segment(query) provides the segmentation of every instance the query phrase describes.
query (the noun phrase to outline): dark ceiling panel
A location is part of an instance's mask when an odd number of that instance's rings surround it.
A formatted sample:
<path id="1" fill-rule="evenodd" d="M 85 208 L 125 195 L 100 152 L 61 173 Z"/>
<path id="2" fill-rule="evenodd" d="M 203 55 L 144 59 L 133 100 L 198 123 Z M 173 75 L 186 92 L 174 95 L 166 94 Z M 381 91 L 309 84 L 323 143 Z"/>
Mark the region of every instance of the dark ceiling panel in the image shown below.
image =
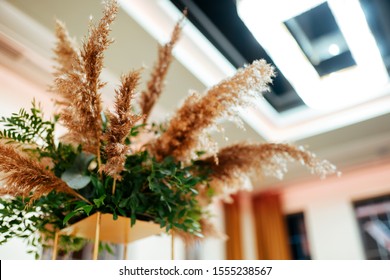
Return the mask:
<path id="1" fill-rule="evenodd" d="M 356 65 L 345 39 L 331 11 L 327 2 L 325 2 L 307 11 L 285 21 L 284 23 L 314 68 L 321 77 L 346 68 L 351 67 Z"/>
<path id="2" fill-rule="evenodd" d="M 181 10 L 188 7 L 188 18 L 205 36 L 236 68 L 238 68 L 255 60 L 263 58 L 268 62 L 275 65 L 271 59 L 253 36 L 246 26 L 241 20 L 237 14 L 236 5 L 234 0 L 171 0 L 172 3 Z M 277 76 L 273 79 L 272 92 L 264 94 L 265 99 L 274 107 L 276 111 L 281 113 L 298 106 L 304 106 L 304 103 L 278 68 L 276 67 Z"/>
<path id="3" fill-rule="evenodd" d="M 277 112 L 282 113 L 294 108 L 305 105 L 289 82 L 253 36 L 237 14 L 236 0 L 169 0 L 181 10 L 188 8 L 188 18 L 223 55 L 237 68 L 258 59 L 263 58 L 276 67 L 277 76 L 274 80 L 270 93 L 265 94 L 265 99 L 274 107 Z M 315 55 L 322 55 L 327 53 L 322 50 L 315 50 L 316 54 L 310 53 L 298 39 L 291 26 L 288 27 L 300 46 L 315 68 L 320 76 L 345 68 L 353 66 L 355 61 L 348 47 L 326 2 L 314 8 L 310 17 L 296 17 L 293 25 L 298 26 L 306 38 L 310 48 L 316 45 L 316 40 L 320 40 L 326 34 L 338 42 L 337 44 L 340 48 L 340 53 L 331 55 L 326 58 L 322 57 L 316 61 Z M 362 6 L 369 25 L 381 52 L 385 64 L 390 74 L 390 0 L 359 0 Z"/>

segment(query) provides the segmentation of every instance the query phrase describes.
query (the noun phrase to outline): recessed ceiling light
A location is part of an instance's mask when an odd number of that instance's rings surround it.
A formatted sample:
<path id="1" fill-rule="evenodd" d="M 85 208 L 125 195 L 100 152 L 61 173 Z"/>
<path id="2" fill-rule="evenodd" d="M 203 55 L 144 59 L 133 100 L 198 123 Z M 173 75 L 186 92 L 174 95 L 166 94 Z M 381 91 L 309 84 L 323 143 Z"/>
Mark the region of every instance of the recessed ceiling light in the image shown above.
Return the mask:
<path id="1" fill-rule="evenodd" d="M 340 47 L 336 44 L 331 44 L 328 49 L 329 54 L 331 54 L 333 56 L 339 55 L 340 53 Z"/>
<path id="2" fill-rule="evenodd" d="M 369 28 L 358 0 L 336 1 L 338 0 L 311 0 L 294 1 L 286 0 L 262 1 L 254 0 L 242 0 L 236 3 L 239 15 L 255 37 L 306 104 L 310 107 L 329 112 L 359 104 L 384 95 L 383 87 L 388 83 L 388 75 L 375 40 Z M 315 68 L 284 23 L 326 2 L 344 38 L 348 48 L 356 64 L 340 71 L 335 75 L 320 76 Z M 331 46 L 328 42 L 329 51 L 336 53 L 336 46 Z"/>

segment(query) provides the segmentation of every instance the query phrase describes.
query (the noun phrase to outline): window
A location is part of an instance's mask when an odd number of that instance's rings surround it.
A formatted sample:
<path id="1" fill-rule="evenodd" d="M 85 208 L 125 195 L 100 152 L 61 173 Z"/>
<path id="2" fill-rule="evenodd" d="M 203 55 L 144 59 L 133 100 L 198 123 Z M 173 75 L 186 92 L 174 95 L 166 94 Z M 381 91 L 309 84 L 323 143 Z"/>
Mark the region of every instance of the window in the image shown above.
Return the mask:
<path id="1" fill-rule="evenodd" d="M 300 260 L 311 260 L 309 245 L 306 232 L 304 217 L 304 213 L 297 213 L 295 214 L 291 214 L 286 216 L 287 227 L 288 227 L 289 240 L 291 251 L 291 255 L 293 259 Z"/>
<path id="2" fill-rule="evenodd" d="M 355 212 L 360 229 L 360 231 L 367 259 L 372 260 L 390 260 L 390 195 L 383 196 L 359 201 L 354 203 Z"/>

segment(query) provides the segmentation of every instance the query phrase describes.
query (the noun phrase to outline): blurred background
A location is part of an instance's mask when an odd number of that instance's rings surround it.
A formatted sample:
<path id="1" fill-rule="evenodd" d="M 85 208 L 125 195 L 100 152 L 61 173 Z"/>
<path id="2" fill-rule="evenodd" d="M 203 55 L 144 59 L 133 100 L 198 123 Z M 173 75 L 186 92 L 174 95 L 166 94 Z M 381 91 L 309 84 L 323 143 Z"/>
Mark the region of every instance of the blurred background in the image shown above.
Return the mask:
<path id="1" fill-rule="evenodd" d="M 270 91 L 253 107 L 242 112 L 245 130 L 225 120 L 220 121 L 226 131 L 214 134 L 220 147 L 239 141 L 272 142 L 299 144 L 336 165 L 342 174 L 321 180 L 298 164 L 289 166 L 289 172 L 283 180 L 268 178 L 249 181 L 252 190 L 237 194 L 232 204 L 215 204 L 215 224 L 229 239 L 211 239 L 189 247 L 178 240 L 175 248 L 177 258 L 184 259 L 390 259 L 390 89 L 389 84 L 390 54 L 390 2 L 385 0 L 355 0 L 337 1 L 307 0 L 303 1 L 223 0 L 119 0 L 121 9 L 111 31 L 115 42 L 106 53 L 103 77 L 108 83 L 104 91 L 104 101 L 110 104 L 119 75 L 131 69 L 145 67 L 142 82 L 146 81 L 157 55 L 157 45 L 167 42 L 174 25 L 181 16 L 181 11 L 187 7 L 188 15 L 181 39 L 174 52 L 175 59 L 168 74 L 165 91 L 151 115 L 154 120 L 163 120 L 169 117 L 192 89 L 201 92 L 234 73 L 236 69 L 261 58 L 274 65 L 277 73 Z M 102 7 L 100 0 L 70 1 L 50 0 L 0 0 L 0 115 L 7 116 L 23 107 L 28 108 L 34 98 L 39 101 L 49 117 L 53 109 L 51 93 L 47 90 L 51 82 L 55 19 L 65 22 L 71 34 L 80 42 L 86 33 L 90 16 L 99 19 Z M 170 237 L 164 236 L 145 239 L 129 245 L 128 259 L 170 259 Z M 23 241 L 15 240 L 0 247 L 0 259 L 29 259 Z"/>

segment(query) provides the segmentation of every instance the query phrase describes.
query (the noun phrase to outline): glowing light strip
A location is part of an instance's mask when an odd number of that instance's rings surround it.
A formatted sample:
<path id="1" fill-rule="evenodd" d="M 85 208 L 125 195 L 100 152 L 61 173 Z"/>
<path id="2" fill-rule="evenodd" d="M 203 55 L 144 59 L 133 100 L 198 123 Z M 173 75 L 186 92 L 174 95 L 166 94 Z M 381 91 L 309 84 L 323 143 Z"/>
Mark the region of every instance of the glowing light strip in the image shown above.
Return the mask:
<path id="1" fill-rule="evenodd" d="M 365 20 L 364 14 L 357 0 L 333 1 L 328 2 L 353 55 L 357 63 L 357 67 L 353 67 L 321 78 L 307 59 L 291 34 L 283 24 L 284 21 L 310 9 L 311 8 L 324 2 L 319 0 L 292 1 L 284 0 L 265 1 L 247 0 L 241 0 L 238 4 L 238 11 L 241 18 L 295 89 L 306 104 L 313 108 L 320 109 L 325 112 L 329 112 L 352 106 L 380 96 L 384 92 L 379 90 L 387 83 L 387 73 L 375 42 Z"/>
<path id="2" fill-rule="evenodd" d="M 377 45 L 368 25 L 363 11 L 358 1 L 356 0 L 346 0 L 342 1 L 328 0 L 328 4 L 350 49 L 353 56 L 359 67 L 367 69 L 371 72 L 375 72 L 375 74 L 372 78 L 371 82 L 378 82 L 383 83 L 387 81 L 387 72 L 382 59 Z"/>
<path id="3" fill-rule="evenodd" d="M 311 109 L 304 109 L 289 111 L 279 115 L 267 102 L 259 102 L 258 108 L 250 108 L 242 113 L 242 117 L 261 135 L 270 141 L 279 141 L 296 140 L 346 125 L 385 113 L 389 111 L 390 98 L 385 97 L 390 88 L 381 89 L 380 97 L 353 107 L 349 107 L 344 111 L 338 111 L 332 114 Z M 303 88 L 307 88 L 306 91 L 309 101 L 322 105 L 321 100 L 316 98 L 309 98 L 313 88 L 317 88 L 318 84 L 322 87 L 326 88 L 325 84 L 320 84 L 321 80 L 300 50 L 297 55 L 301 60 L 295 58 L 288 53 L 293 47 L 277 43 L 279 34 L 271 29 L 279 24 L 279 28 L 286 33 L 285 27 L 280 27 L 280 22 L 297 15 L 302 11 L 302 7 L 311 8 L 325 2 L 321 0 L 303 0 L 297 1 L 275 0 L 271 1 L 249 0 L 238 2 L 239 12 L 241 5 L 252 4 L 263 2 L 258 8 L 250 7 L 249 11 L 253 12 L 253 18 L 262 25 L 265 36 L 270 42 L 274 41 L 279 53 L 284 53 L 288 59 L 296 59 L 296 64 L 292 64 L 289 76 L 295 75 L 302 80 Z M 119 0 L 125 8 L 129 14 L 155 38 L 160 38 L 164 34 L 163 43 L 167 39 L 174 24 L 180 15 L 174 16 L 163 6 L 168 4 L 168 0 L 143 1 L 139 0 Z M 203 49 L 203 54 L 207 59 L 198 59 L 196 68 L 192 63 L 188 63 L 189 57 L 193 57 L 195 53 L 199 54 L 196 48 L 199 44 L 198 39 L 189 38 L 188 44 L 176 47 L 187 48 L 187 57 L 183 56 L 184 60 L 179 59 L 188 69 L 196 75 L 200 74 L 199 79 L 206 85 L 212 84 L 217 80 L 229 74 L 222 64 L 218 64 L 207 49 Z M 277 15 L 264 7 L 264 3 L 274 6 L 274 10 L 283 11 L 283 15 Z M 293 2 L 302 6 L 292 11 L 288 2 Z M 343 80 L 342 73 L 338 73 L 331 78 Z M 306 70 L 300 67 L 302 63 L 307 65 Z M 165 20 L 169 20 L 169 27 L 166 28 Z M 267 50 L 269 55 L 274 59 L 274 54 Z M 203 71 L 193 71 L 199 67 Z M 335 99 L 328 98 L 333 104 Z M 340 91 L 332 94 L 340 95 Z M 270 50 L 276 50 L 271 45 Z M 372 92 L 366 95 L 371 96 Z M 355 80 L 365 80 L 359 78 Z"/>

